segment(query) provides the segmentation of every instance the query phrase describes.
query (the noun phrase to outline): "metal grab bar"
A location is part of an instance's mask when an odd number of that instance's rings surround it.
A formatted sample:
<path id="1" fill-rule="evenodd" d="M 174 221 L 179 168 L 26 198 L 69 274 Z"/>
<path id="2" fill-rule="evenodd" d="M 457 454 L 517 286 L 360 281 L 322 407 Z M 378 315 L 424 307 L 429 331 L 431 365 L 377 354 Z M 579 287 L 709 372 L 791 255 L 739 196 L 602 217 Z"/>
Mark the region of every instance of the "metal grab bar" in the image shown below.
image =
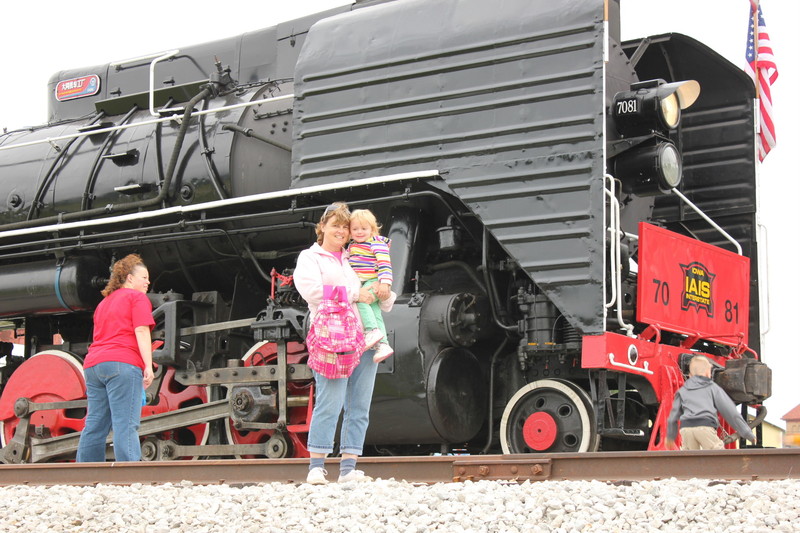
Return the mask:
<path id="1" fill-rule="evenodd" d="M 149 110 L 151 115 L 155 117 L 160 117 L 160 114 L 154 109 L 155 77 L 155 68 L 156 64 L 162 61 L 173 57 L 180 52 L 176 49 L 159 56 L 152 60 L 149 69 Z"/>
<path id="2" fill-rule="evenodd" d="M 735 245 L 738 255 L 742 255 L 742 249 L 739 243 L 730 235 L 708 216 L 693 203 L 688 198 L 675 188 L 670 190 L 677 195 L 680 199 L 690 207 L 712 226 L 716 229 L 729 241 Z"/>

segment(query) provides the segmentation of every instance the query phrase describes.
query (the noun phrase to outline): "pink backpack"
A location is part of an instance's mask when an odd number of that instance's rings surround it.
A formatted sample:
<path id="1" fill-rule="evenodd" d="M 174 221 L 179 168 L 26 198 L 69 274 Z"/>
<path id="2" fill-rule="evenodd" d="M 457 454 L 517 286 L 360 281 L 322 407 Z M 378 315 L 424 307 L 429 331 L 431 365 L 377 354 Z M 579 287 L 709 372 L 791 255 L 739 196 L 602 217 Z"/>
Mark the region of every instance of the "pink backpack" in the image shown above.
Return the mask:
<path id="1" fill-rule="evenodd" d="M 359 362 L 365 346 L 362 328 L 348 300 L 345 287 L 325 285 L 323 289 L 323 299 L 311 324 L 306 340 L 309 355 L 308 366 L 328 379 L 349 377 Z"/>

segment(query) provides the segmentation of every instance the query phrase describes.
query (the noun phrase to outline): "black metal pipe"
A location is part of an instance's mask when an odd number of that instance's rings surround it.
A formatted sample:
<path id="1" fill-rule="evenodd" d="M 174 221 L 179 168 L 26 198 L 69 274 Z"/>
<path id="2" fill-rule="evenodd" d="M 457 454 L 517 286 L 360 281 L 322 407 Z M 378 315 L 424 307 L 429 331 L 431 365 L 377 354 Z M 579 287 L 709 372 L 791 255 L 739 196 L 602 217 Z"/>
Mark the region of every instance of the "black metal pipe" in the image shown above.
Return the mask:
<path id="1" fill-rule="evenodd" d="M 199 116 L 199 136 L 202 149 L 201 153 L 210 179 L 218 195 L 222 199 L 227 199 L 229 196 L 224 189 L 217 169 L 211 156 L 213 152 L 209 149 L 205 125 L 205 115 Z M 204 102 L 204 110 L 207 108 L 208 100 Z"/>
<path id="2" fill-rule="evenodd" d="M 88 209 L 101 163 L 103 160 L 103 156 L 111 142 L 116 138 L 119 131 L 109 133 L 102 146 L 97 152 L 91 169 L 87 181 L 81 203 L 81 212 Z M 122 119 L 119 124 L 125 124 L 139 108 L 135 103 L 128 113 Z"/>
<path id="3" fill-rule="evenodd" d="M 58 153 L 54 159 L 36 191 L 27 216 L 27 220 L 32 221 L 39 207 L 42 196 L 56 168 L 67 153 L 72 145 L 79 137 L 73 137 L 66 142 L 63 148 L 57 149 Z M 88 124 L 93 124 L 105 115 L 105 112 L 99 111 Z M 25 222 L 20 223 L 25 225 Z"/>
<path id="4" fill-rule="evenodd" d="M 508 338 L 504 337 L 503 341 L 496 351 L 494 353 L 490 361 L 490 367 L 488 401 L 488 432 L 487 443 L 481 451 L 482 454 L 486 454 L 491 446 L 493 439 L 493 407 L 494 381 L 494 377 L 496 362 L 497 359 L 508 343 Z"/>
<path id="5" fill-rule="evenodd" d="M 489 294 L 485 285 L 478 277 L 474 269 L 464 261 L 453 260 L 437 264 L 431 266 L 430 270 L 435 272 L 454 267 L 462 268 L 483 293 L 488 296 Z"/>
<path id="6" fill-rule="evenodd" d="M 484 276 L 493 320 L 497 326 L 506 331 L 518 333 L 520 329 L 515 325 L 505 325 L 500 319 L 497 308 L 497 295 L 489 272 L 488 249 L 489 234 L 488 229 L 485 229 L 483 238 L 482 251 L 482 263 Z"/>
<path id="7" fill-rule="evenodd" d="M 277 142 L 254 132 L 253 128 L 244 128 L 240 126 L 232 124 L 227 124 L 222 127 L 222 129 L 236 132 L 246 136 L 246 137 L 250 137 L 279 148 L 291 152 L 291 147 Z"/>

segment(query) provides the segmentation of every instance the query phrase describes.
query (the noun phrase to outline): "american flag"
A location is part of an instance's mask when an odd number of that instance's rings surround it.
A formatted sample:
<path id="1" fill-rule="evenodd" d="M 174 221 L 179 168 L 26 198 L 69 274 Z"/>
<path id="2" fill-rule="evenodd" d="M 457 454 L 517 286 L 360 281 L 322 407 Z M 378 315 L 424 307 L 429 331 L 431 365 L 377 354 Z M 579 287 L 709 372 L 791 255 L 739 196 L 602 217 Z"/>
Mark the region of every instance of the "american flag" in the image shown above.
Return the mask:
<path id="1" fill-rule="evenodd" d="M 758 0 L 750 0 L 749 24 L 745 70 L 754 81 L 760 103 L 759 146 L 759 160 L 763 161 L 766 156 L 776 143 L 775 129 L 773 120 L 771 90 L 771 84 L 775 82 L 778 76 L 778 72 L 774 57 L 770 39 Z M 754 29 L 754 16 L 757 12 L 758 27 Z"/>

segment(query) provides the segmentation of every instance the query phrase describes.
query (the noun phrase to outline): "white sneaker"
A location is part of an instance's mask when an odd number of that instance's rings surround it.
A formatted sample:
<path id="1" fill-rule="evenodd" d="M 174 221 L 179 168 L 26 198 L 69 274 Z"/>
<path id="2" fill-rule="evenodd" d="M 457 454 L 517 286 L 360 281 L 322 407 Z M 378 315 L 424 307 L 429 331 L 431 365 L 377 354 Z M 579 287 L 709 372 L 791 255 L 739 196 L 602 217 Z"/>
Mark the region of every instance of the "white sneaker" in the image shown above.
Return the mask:
<path id="1" fill-rule="evenodd" d="M 309 471 L 306 481 L 308 484 L 317 485 L 323 485 L 328 483 L 328 480 L 326 479 L 327 471 L 323 468 L 319 467 L 315 467 Z"/>
<path id="2" fill-rule="evenodd" d="M 388 343 L 382 341 L 378 346 L 373 356 L 373 360 L 375 363 L 379 363 L 383 361 L 392 355 L 393 355 L 394 351 Z"/>
<path id="3" fill-rule="evenodd" d="M 343 476 L 341 474 L 338 479 L 338 483 L 343 483 L 355 481 L 356 482 L 368 482 L 374 480 L 369 476 L 365 475 L 364 471 L 358 470 L 351 470 L 348 474 Z"/>
<path id="4" fill-rule="evenodd" d="M 367 332 L 364 337 L 365 341 L 365 351 L 371 348 L 381 341 L 384 337 L 384 336 L 380 329 L 376 328 Z"/>

